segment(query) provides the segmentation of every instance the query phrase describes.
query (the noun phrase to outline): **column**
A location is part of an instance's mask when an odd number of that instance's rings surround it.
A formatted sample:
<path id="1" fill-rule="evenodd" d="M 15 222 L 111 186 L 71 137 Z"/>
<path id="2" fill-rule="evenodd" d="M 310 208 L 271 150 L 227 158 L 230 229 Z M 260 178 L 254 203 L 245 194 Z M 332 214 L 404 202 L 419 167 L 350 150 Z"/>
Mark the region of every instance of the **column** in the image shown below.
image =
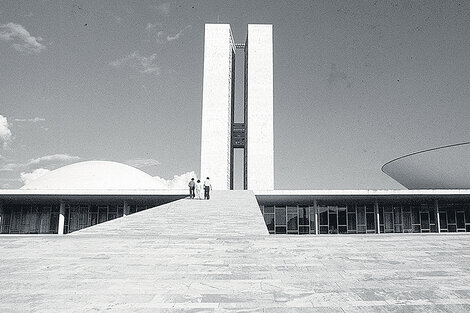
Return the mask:
<path id="1" fill-rule="evenodd" d="M 380 218 L 378 202 L 377 199 L 374 204 L 374 210 L 376 214 L 376 233 L 379 234 L 380 234 Z"/>
<path id="2" fill-rule="evenodd" d="M 437 233 L 440 233 L 440 220 L 439 207 L 437 198 L 434 202 L 435 218 L 436 225 L 437 229 Z"/>
<path id="3" fill-rule="evenodd" d="M 125 216 L 129 215 L 130 209 L 130 208 L 127 201 L 124 201 L 123 208 L 123 216 Z"/>
<path id="4" fill-rule="evenodd" d="M 314 200 L 314 204 L 315 220 L 315 234 L 318 235 L 319 233 L 319 221 L 318 217 L 319 217 L 318 213 L 317 202 L 315 198 Z"/>
<path id="5" fill-rule="evenodd" d="M 65 202 L 63 201 L 61 201 L 60 204 L 59 218 L 58 229 L 58 233 L 59 235 L 63 235 L 64 233 L 65 215 Z"/>

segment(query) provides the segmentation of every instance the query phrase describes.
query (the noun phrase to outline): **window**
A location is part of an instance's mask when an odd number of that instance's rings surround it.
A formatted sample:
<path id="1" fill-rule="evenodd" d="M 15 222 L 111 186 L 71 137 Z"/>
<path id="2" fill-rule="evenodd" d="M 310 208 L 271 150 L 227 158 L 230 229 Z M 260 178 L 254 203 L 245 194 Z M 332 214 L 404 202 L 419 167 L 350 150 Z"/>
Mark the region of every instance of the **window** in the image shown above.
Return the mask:
<path id="1" fill-rule="evenodd" d="M 348 231 L 356 231 L 356 214 L 354 213 L 348 213 Z"/>
<path id="2" fill-rule="evenodd" d="M 265 213 L 270 213 L 274 214 L 274 207 L 272 206 L 264 206 L 264 213 L 267 214 Z"/>
<path id="3" fill-rule="evenodd" d="M 264 218 L 267 228 L 269 232 L 274 232 L 274 214 L 264 214 Z"/>
<path id="4" fill-rule="evenodd" d="M 286 208 L 284 207 L 276 207 L 275 210 L 275 218 L 276 226 L 279 225 L 286 225 Z M 277 234 L 277 231 L 276 232 Z"/>
<path id="5" fill-rule="evenodd" d="M 300 207 L 298 208 L 299 216 L 299 225 L 309 225 L 309 208 L 307 207 Z"/>
<path id="6" fill-rule="evenodd" d="M 296 206 L 294 207 L 291 206 L 287 207 L 287 229 L 289 233 L 298 233 L 298 210 Z"/>
<path id="7" fill-rule="evenodd" d="M 316 231 L 316 226 L 315 211 L 314 207 L 310 207 L 310 231 L 311 233 L 315 233 Z"/>
<path id="8" fill-rule="evenodd" d="M 328 225 L 328 209 L 325 207 L 318 207 L 319 219 L 320 225 Z"/>

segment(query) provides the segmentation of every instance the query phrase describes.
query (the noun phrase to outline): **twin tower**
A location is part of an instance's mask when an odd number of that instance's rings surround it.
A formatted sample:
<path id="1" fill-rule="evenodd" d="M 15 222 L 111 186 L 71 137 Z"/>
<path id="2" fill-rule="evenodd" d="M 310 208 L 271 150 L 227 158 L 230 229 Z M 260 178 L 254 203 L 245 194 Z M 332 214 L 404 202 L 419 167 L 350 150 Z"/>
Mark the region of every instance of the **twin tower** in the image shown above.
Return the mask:
<path id="1" fill-rule="evenodd" d="M 249 24 L 245 44 L 235 44 L 229 24 L 205 24 L 203 92 L 201 158 L 201 177 L 210 176 L 213 188 L 223 190 L 234 189 L 234 149 L 243 149 L 243 189 L 256 190 L 274 190 L 273 126 L 273 32 L 272 25 L 260 24 Z M 241 54 L 244 58 L 244 90 L 243 115 L 244 119 L 242 123 L 235 123 L 234 118 L 235 92 L 235 62 L 236 52 Z"/>

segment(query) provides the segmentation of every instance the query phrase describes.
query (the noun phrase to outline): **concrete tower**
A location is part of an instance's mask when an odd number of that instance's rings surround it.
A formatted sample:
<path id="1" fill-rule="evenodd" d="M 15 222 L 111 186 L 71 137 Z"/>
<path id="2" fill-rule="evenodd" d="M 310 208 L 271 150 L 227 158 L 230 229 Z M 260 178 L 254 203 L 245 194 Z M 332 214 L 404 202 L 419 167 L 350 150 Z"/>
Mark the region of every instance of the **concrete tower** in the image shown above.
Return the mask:
<path id="1" fill-rule="evenodd" d="M 223 190 L 230 189 L 231 120 L 233 101 L 233 89 L 234 81 L 232 80 L 235 48 L 231 31 L 229 24 L 205 24 L 204 60 L 203 91 L 202 126 L 201 155 L 201 178 L 209 176 L 214 189 L 219 189 Z"/>
<path id="2" fill-rule="evenodd" d="M 245 86 L 246 100 L 245 109 L 247 129 L 247 146 L 246 144 L 247 156 L 246 164 L 247 170 L 247 189 L 254 190 L 274 190 L 273 125 L 273 46 L 272 25 L 267 25 L 249 24 L 248 29 L 247 40 L 245 48 L 247 58 L 245 72 L 246 79 Z"/>
<path id="3" fill-rule="evenodd" d="M 214 189 L 220 189 L 224 190 L 233 188 L 233 161 L 234 149 L 244 149 L 244 189 L 257 190 L 274 190 L 273 126 L 273 46 L 272 25 L 248 25 L 248 31 L 245 44 L 234 44 L 229 24 L 206 24 L 205 30 L 203 93 L 202 135 L 201 148 L 201 177 L 210 176 Z M 244 50 L 245 63 L 244 84 L 244 123 L 234 123 L 234 115 L 235 52 L 236 48 Z"/>

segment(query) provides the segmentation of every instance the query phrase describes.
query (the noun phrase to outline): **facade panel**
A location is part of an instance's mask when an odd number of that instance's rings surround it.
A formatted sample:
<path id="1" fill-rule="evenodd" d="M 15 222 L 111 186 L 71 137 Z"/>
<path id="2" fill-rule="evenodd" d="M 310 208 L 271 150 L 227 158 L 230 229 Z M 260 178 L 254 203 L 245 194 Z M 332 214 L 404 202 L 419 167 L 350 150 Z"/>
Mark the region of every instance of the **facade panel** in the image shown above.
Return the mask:
<path id="1" fill-rule="evenodd" d="M 210 177 L 213 189 L 226 190 L 230 188 L 230 146 L 232 95 L 232 73 L 234 45 L 230 27 L 228 24 L 205 24 L 205 31 L 204 61 L 203 90 L 202 127 L 201 150 L 201 170 L 200 174 L 202 178 Z"/>
<path id="2" fill-rule="evenodd" d="M 247 82 L 247 101 L 246 105 L 247 127 L 247 189 L 254 190 L 274 190 L 274 167 L 273 134 L 273 34 L 272 25 L 249 24 L 248 26 L 247 45 Z"/>

